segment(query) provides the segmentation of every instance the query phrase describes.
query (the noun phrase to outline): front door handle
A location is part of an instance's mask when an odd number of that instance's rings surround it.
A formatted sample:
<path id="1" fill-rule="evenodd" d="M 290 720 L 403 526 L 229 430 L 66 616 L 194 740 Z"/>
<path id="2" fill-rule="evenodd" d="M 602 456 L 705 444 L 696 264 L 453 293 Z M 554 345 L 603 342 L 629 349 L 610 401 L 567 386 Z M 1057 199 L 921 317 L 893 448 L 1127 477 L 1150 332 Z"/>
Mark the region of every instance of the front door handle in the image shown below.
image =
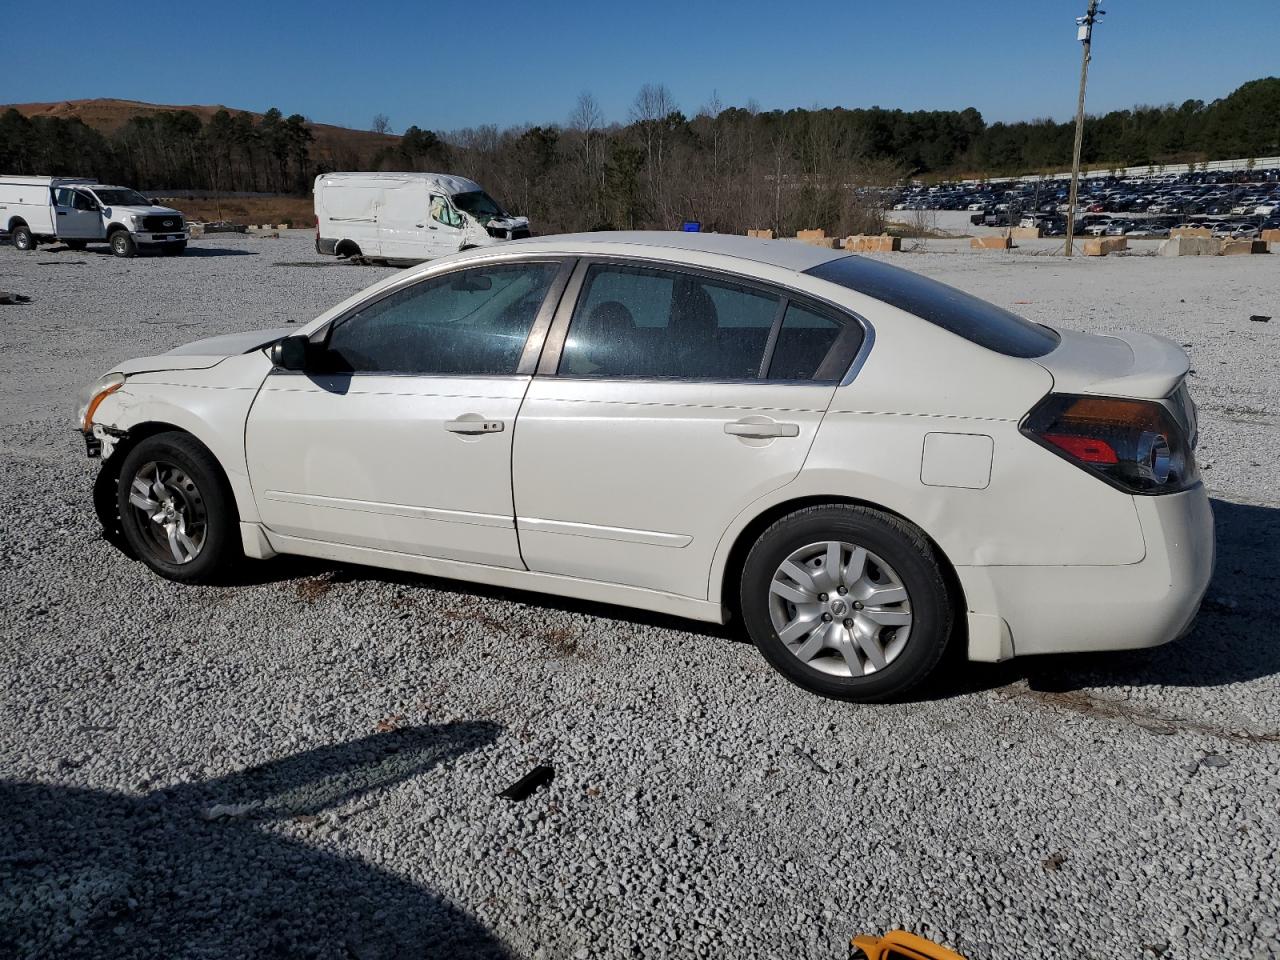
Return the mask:
<path id="1" fill-rule="evenodd" d="M 466 414 L 456 419 L 445 422 L 444 427 L 447 431 L 460 434 L 473 435 L 497 433 L 505 430 L 504 421 L 487 419 L 478 414 Z"/>
<path id="2" fill-rule="evenodd" d="M 764 419 L 756 420 L 745 419 L 724 424 L 724 432 L 729 435 L 748 438 L 764 438 L 795 437 L 799 436 L 799 425 L 795 423 L 779 422 Z"/>

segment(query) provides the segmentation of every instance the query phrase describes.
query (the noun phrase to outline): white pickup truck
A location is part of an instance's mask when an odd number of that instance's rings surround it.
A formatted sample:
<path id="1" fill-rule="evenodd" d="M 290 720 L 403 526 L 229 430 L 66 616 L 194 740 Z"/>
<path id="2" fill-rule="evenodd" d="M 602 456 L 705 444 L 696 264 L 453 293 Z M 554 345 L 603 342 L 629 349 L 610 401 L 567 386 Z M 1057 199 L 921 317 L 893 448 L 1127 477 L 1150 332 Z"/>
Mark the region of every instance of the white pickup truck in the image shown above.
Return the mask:
<path id="1" fill-rule="evenodd" d="M 34 250 L 39 243 L 59 241 L 74 249 L 83 249 L 91 242 L 106 242 L 117 257 L 132 257 L 141 249 L 157 249 L 168 255 L 180 255 L 186 248 L 188 235 L 183 216 L 179 211 L 156 205 L 133 189 L 102 184 L 81 178 L 0 176 L 0 227 L 7 231 L 15 247 L 25 251 Z"/>

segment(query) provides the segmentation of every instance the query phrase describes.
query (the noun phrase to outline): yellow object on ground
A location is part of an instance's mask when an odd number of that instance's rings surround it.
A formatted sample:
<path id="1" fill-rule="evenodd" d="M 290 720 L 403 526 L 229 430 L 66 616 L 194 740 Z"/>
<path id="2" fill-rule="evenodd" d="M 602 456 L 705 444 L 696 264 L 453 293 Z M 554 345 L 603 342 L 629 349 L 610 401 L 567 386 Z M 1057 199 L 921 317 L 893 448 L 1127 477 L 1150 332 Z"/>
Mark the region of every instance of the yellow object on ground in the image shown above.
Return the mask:
<path id="1" fill-rule="evenodd" d="M 860 935 L 851 939 L 851 956 L 857 960 L 942 960 L 967 960 L 963 956 L 949 949 L 906 931 L 896 930 L 879 937 Z"/>

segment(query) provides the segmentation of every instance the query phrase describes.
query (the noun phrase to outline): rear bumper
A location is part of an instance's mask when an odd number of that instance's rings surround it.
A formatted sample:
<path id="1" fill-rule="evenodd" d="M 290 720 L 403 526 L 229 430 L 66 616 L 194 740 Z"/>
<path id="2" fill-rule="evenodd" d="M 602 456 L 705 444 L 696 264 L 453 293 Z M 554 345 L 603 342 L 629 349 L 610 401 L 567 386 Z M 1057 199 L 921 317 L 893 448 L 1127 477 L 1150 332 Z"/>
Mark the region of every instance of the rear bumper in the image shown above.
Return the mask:
<path id="1" fill-rule="evenodd" d="M 1215 554 L 1213 518 L 1206 491 L 1202 486 L 1179 494 L 1134 498 L 1146 547 L 1144 559 L 1134 564 L 1102 566 L 1053 566 L 958 567 L 957 573 L 964 588 L 970 612 L 970 659 L 997 660 L 1013 655 L 1133 649 L 1156 646 L 1178 638 L 1191 626 L 1212 576 Z M 975 637 L 974 625 L 986 627 Z"/>

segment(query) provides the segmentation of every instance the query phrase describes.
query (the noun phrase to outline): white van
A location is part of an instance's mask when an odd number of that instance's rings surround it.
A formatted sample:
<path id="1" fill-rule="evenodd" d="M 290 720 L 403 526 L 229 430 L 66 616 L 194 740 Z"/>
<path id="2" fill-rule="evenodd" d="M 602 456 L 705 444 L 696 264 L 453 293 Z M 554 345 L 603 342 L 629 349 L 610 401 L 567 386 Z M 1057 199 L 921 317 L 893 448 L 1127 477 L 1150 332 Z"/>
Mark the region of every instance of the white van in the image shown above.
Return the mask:
<path id="1" fill-rule="evenodd" d="M 473 180 L 445 174 L 408 172 L 404 173 L 333 173 L 317 176 L 313 189 L 317 223 L 316 249 L 319 254 L 422 261 L 466 249 L 531 235 L 526 217 L 512 217 Z"/>
<path id="2" fill-rule="evenodd" d="M 182 213 L 158 205 L 130 188 L 101 184 L 85 178 L 34 176 L 2 176 L 0 180 L 0 227 L 7 231 L 17 250 L 32 251 L 42 242 L 60 241 L 74 249 L 84 249 L 90 242 L 107 242 L 116 256 L 132 257 L 141 249 L 158 249 L 169 255 L 181 254 L 186 249 L 188 237 Z"/>

